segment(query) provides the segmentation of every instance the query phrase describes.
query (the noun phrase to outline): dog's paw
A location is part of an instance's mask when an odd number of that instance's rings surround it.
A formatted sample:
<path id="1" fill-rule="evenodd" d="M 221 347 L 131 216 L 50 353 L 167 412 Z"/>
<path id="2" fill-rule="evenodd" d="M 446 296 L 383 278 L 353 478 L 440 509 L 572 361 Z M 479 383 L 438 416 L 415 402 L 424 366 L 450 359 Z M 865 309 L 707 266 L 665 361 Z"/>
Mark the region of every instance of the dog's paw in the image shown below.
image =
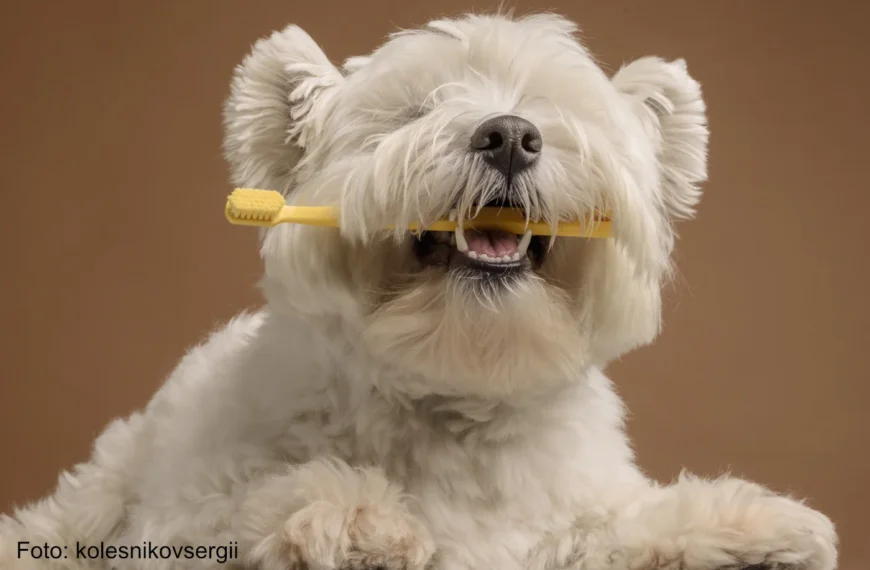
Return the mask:
<path id="1" fill-rule="evenodd" d="M 776 495 L 757 485 L 734 479 L 711 481 L 685 479 L 651 500 L 634 505 L 611 523 L 594 529 L 583 525 L 547 537 L 530 554 L 526 570 L 785 570 L 834 570 L 837 562 L 837 539 L 833 524 L 826 516 L 792 499 Z"/>
<path id="2" fill-rule="evenodd" d="M 297 512 L 287 520 L 281 532 L 268 537 L 251 552 L 251 560 L 265 570 L 401 570 L 423 570 L 435 551 L 434 542 L 426 528 L 409 512 L 400 506 L 390 505 L 367 504 L 348 509 L 324 502 L 315 502 Z"/>
<path id="3" fill-rule="evenodd" d="M 684 567 L 691 568 L 765 569 L 774 570 L 785 568 L 792 570 L 834 570 L 837 562 L 837 537 L 833 523 L 823 514 L 787 497 L 777 495 L 758 485 L 735 479 L 725 479 L 712 483 L 713 496 L 696 504 L 691 497 L 681 506 L 686 517 L 682 522 L 681 532 L 675 536 L 673 546 L 680 550 L 680 559 Z"/>
<path id="4" fill-rule="evenodd" d="M 837 565 L 837 536 L 834 525 L 828 517 L 796 501 L 783 497 L 770 497 L 769 502 L 762 507 L 743 532 L 743 544 L 738 549 L 737 554 L 742 566 L 770 569 L 785 568 L 807 570 L 833 570 Z"/>
<path id="5" fill-rule="evenodd" d="M 372 505 L 355 509 L 347 530 L 350 546 L 345 555 L 341 567 L 345 570 L 360 570 L 378 568 L 389 570 L 423 570 L 435 551 L 434 542 L 427 529 L 414 517 L 406 511 L 398 511 Z"/>

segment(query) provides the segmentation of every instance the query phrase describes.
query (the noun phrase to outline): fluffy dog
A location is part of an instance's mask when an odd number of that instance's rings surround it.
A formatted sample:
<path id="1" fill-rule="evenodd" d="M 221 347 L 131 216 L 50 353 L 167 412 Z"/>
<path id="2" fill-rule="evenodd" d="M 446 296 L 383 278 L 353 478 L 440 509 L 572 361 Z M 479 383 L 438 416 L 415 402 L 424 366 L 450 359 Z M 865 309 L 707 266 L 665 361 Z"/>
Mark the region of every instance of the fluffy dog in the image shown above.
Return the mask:
<path id="1" fill-rule="evenodd" d="M 736 478 L 706 480 L 685 475 L 667 487 L 649 481 L 636 466 L 623 427 L 623 406 L 601 369 L 610 360 L 655 338 L 660 326 L 660 285 L 668 278 L 677 220 L 692 216 L 706 173 L 707 128 L 701 91 L 683 63 L 643 57 L 607 77 L 575 37 L 575 25 L 555 15 L 495 16 L 437 20 L 421 29 L 396 33 L 375 52 L 334 67 L 309 35 L 293 25 L 257 43 L 235 73 L 225 112 L 225 148 L 235 185 L 280 190 L 295 204 L 339 204 L 341 229 L 281 225 L 262 233 L 264 310 L 240 316 L 187 355 L 144 411 L 112 424 L 96 442 L 93 458 L 62 477 L 54 495 L 3 520 L 0 567 L 189 569 L 230 565 L 263 569 L 518 570 L 716 569 L 748 567 L 830 570 L 836 566 L 836 534 L 829 519 L 801 503 Z M 452 215 L 462 222 L 483 205 L 510 205 L 548 223 L 585 216 L 598 206 L 612 210 L 615 239 L 546 238 L 471 231 L 414 233 L 398 229 Z M 65 559 L 36 559 L 32 545 L 67 546 Z M 198 552 L 233 544 L 227 564 Z M 75 545 L 103 545 L 99 555 L 75 552 Z M 157 545 L 181 550 L 126 550 L 124 545 Z"/>

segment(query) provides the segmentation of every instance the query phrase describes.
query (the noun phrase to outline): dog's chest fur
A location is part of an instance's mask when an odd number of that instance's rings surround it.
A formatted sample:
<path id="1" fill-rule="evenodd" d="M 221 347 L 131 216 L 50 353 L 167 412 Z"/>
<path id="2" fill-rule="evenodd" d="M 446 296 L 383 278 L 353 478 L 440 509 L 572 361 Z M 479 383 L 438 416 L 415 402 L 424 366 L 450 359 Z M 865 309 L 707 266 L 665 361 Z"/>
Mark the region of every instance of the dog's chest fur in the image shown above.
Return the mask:
<path id="1" fill-rule="evenodd" d="M 151 405 L 155 441 L 154 468 L 147 470 L 144 500 L 155 505 L 174 501 L 178 482 L 190 480 L 191 464 L 201 468 L 204 486 L 211 487 L 216 467 L 230 460 L 236 472 L 258 464 L 279 472 L 286 464 L 303 464 L 314 459 L 335 457 L 357 467 L 378 467 L 410 497 L 412 508 L 423 520 L 436 541 L 439 569 L 484 568 L 519 569 L 527 552 L 548 532 L 567 528 L 573 521 L 608 515 L 600 507 L 630 486 L 646 484 L 634 464 L 622 427 L 622 404 L 601 372 L 593 370 L 563 387 L 508 403 L 434 396 L 412 399 L 384 396 L 369 380 L 387 372 L 322 343 L 331 341 L 296 323 L 259 315 L 238 319 L 188 356 Z M 200 402 L 196 415 L 189 415 L 189 401 Z"/>
<path id="2" fill-rule="evenodd" d="M 310 430 L 332 435 L 319 441 L 325 448 L 307 450 L 312 455 L 333 452 L 354 465 L 382 467 L 390 480 L 399 485 L 413 498 L 413 508 L 426 522 L 438 546 L 438 568 L 520 568 L 527 552 L 548 533 L 565 529 L 578 519 L 607 516 L 597 505 L 607 504 L 601 498 L 642 482 L 622 430 L 622 404 L 603 375 L 595 369 L 572 385 L 510 403 L 431 396 L 414 400 L 390 400 L 360 382 L 358 363 L 342 370 L 340 361 L 327 390 L 332 411 L 319 417 L 323 424 Z"/>
<path id="3" fill-rule="evenodd" d="M 570 468 L 561 465 L 559 442 L 543 442 L 534 450 L 524 436 L 491 424 L 499 420 L 471 420 L 453 411 L 436 412 L 425 412 L 396 426 L 392 449 L 385 449 L 380 439 L 377 449 L 360 450 L 363 463 L 371 461 L 384 467 L 390 479 L 399 482 L 414 499 L 414 510 L 424 518 L 438 545 L 437 558 L 439 568 L 478 568 L 482 567 L 519 568 L 527 552 L 548 532 L 565 528 L 576 518 L 575 512 L 582 502 L 583 482 L 569 480 Z"/>

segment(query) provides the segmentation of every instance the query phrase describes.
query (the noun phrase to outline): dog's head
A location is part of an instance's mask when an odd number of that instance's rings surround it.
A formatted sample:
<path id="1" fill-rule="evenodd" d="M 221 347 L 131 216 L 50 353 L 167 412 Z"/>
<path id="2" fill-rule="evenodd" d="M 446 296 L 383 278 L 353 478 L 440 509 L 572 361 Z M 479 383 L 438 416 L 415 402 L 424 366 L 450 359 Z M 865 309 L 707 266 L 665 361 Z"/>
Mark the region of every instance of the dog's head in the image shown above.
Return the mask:
<path id="1" fill-rule="evenodd" d="M 419 380 L 413 391 L 494 395 L 566 381 L 591 364 L 601 364 L 656 337 L 660 322 L 660 288 L 668 274 L 676 219 L 691 216 L 706 175 L 707 122 L 699 85 L 688 75 L 684 63 L 643 57 L 607 77 L 575 37 L 575 25 L 555 15 L 527 17 L 473 16 L 432 22 L 420 30 L 398 32 L 369 56 L 352 58 L 336 68 L 307 34 L 293 25 L 260 41 L 236 71 L 225 112 L 226 150 L 236 186 L 280 190 L 295 204 L 339 206 L 340 230 L 283 224 L 264 233 L 265 289 L 271 303 L 340 327 L 368 353 Z M 548 222 L 584 218 L 595 209 L 610 209 L 614 222 L 614 239 L 524 237 L 497 232 L 411 233 L 406 227 L 454 215 L 463 220 L 485 205 L 520 207 L 529 218 Z"/>

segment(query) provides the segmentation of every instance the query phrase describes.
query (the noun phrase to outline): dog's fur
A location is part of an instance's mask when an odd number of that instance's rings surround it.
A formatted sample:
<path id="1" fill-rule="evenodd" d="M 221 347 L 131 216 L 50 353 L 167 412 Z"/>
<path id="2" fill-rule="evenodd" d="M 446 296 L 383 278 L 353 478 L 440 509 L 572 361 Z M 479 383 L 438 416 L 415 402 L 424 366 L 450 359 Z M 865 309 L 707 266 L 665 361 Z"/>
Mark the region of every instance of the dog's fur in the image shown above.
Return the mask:
<path id="1" fill-rule="evenodd" d="M 636 466 L 623 429 L 623 406 L 601 369 L 609 360 L 653 340 L 659 329 L 662 282 L 668 278 L 676 219 L 691 217 L 706 176 L 707 128 L 701 91 L 683 63 L 643 57 L 607 77 L 575 37 L 575 25 L 551 14 L 517 18 L 499 15 L 446 19 L 396 34 L 372 54 L 335 67 L 306 33 L 293 25 L 259 42 L 236 71 L 225 111 L 225 147 L 235 185 L 280 190 L 294 203 L 336 203 L 341 209 L 340 230 L 285 224 L 263 232 L 265 309 L 238 317 L 188 354 L 144 411 L 110 425 L 96 443 L 92 460 L 63 475 L 54 495 L 3 519 L 0 568 L 205 568 L 219 563 L 199 560 L 77 560 L 73 555 L 50 563 L 17 557 L 17 541 L 54 545 L 97 544 L 217 545 L 238 541 L 238 567 L 320 569 L 454 570 L 660 569 L 712 570 L 761 564 L 773 568 L 830 570 L 836 566 L 836 534 L 828 518 L 796 501 L 735 478 L 705 480 L 686 475 L 667 487 L 649 481 Z M 587 215 L 593 207 L 608 207 L 615 221 L 615 240 L 554 238 L 541 265 L 505 278 L 421 262 L 410 231 L 380 229 L 436 220 L 456 206 L 461 221 L 505 188 L 501 177 L 468 149 L 469 135 L 482 120 L 500 114 L 520 115 L 538 127 L 545 145 L 538 163 L 507 187 L 529 216 L 550 222 Z"/>

